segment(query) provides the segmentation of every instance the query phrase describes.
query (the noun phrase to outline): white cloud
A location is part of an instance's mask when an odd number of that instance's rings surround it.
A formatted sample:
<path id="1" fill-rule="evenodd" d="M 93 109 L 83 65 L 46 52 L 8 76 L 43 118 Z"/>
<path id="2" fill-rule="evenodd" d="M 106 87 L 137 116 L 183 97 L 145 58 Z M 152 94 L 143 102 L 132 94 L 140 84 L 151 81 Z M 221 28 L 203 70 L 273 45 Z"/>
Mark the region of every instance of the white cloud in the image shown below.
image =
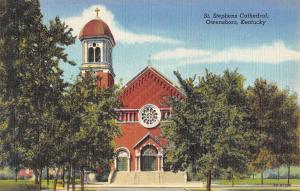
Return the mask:
<path id="1" fill-rule="evenodd" d="M 175 59 L 192 58 L 197 58 L 211 55 L 212 52 L 208 50 L 196 49 L 195 49 L 177 48 L 173 50 L 171 50 L 163 51 L 158 53 L 154 55 L 153 54 L 153 59 L 159 60 L 171 59 Z"/>
<path id="2" fill-rule="evenodd" d="M 253 47 L 234 47 L 226 49 L 220 51 L 200 49 L 195 49 L 177 48 L 173 50 L 170 50 L 159 52 L 153 55 L 152 58 L 158 60 L 174 59 L 183 61 L 185 63 L 195 64 L 218 63 L 238 62 L 249 63 L 257 63 L 276 64 L 284 62 L 293 61 L 300 61 L 300 51 L 293 50 L 286 46 L 283 41 L 276 41 L 271 44 L 264 44 L 259 46 Z"/>
<path id="3" fill-rule="evenodd" d="M 160 43 L 173 44 L 177 44 L 182 43 L 179 41 L 171 38 L 160 36 L 149 34 L 140 34 L 130 31 L 127 30 L 119 24 L 115 17 L 113 13 L 104 6 L 102 5 L 93 5 L 83 11 L 80 16 L 76 16 L 65 18 L 64 20 L 68 25 L 74 29 L 74 35 L 78 35 L 81 29 L 84 25 L 86 23 L 92 19 L 95 18 L 95 9 L 99 7 L 100 11 L 99 15 L 101 19 L 105 21 L 109 26 L 112 32 L 117 43 Z"/>

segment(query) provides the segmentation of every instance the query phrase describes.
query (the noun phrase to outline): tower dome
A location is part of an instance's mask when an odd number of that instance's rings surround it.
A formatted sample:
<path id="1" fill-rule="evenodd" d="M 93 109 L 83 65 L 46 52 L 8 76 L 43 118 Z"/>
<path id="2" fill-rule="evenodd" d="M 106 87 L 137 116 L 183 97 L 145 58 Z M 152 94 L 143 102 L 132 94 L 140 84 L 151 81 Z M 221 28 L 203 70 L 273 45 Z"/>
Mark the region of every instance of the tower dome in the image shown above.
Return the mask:
<path id="1" fill-rule="evenodd" d="M 106 23 L 102 20 L 98 18 L 97 18 L 95 19 L 94 19 L 85 24 L 85 25 L 80 32 L 79 37 L 80 40 L 82 40 L 85 38 L 86 38 L 101 37 L 99 36 L 111 38 L 112 41 L 115 46 L 114 36 L 113 38 L 113 36 L 110 29 Z"/>

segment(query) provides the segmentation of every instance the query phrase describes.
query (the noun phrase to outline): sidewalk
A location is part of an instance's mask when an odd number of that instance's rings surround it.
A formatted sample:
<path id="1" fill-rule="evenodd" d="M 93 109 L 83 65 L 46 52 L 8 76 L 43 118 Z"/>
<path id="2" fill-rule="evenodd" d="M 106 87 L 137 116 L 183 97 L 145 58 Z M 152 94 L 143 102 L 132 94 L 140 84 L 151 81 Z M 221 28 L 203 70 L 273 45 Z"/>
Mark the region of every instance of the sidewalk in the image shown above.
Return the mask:
<path id="1" fill-rule="evenodd" d="M 97 189 L 106 188 L 104 189 L 111 188 L 184 188 L 187 190 L 194 188 L 205 188 L 205 184 L 202 182 L 189 182 L 185 184 L 173 184 L 145 185 L 121 185 L 111 184 L 100 182 L 99 183 L 87 184 L 85 184 L 85 189 Z M 251 189 L 266 190 L 266 189 L 274 191 L 278 190 L 279 191 L 288 190 L 299 191 L 300 189 L 300 185 L 296 184 L 291 186 L 292 187 L 275 187 L 271 185 L 234 185 L 234 188 L 230 185 L 226 185 L 212 184 L 212 188 L 215 190 L 219 191 L 238 190 L 247 190 Z M 64 188 L 59 188 L 61 189 L 57 189 L 57 191 L 68 191 Z M 80 188 L 80 185 L 75 185 L 76 189 Z M 48 190 L 42 190 L 45 191 L 51 191 L 54 189 L 50 189 Z"/>
<path id="2" fill-rule="evenodd" d="M 150 185 L 124 185 L 110 184 L 102 182 L 98 182 L 100 183 L 85 183 L 84 187 L 90 189 L 109 188 L 203 188 L 204 186 L 203 182 L 188 182 L 185 184 L 160 184 L 154 185 L 156 184 Z M 60 188 L 56 190 L 59 191 L 65 191 L 68 189 L 64 188 Z M 80 188 L 80 185 L 75 185 L 76 189 Z M 47 190 L 42 190 L 45 191 L 51 191 L 54 189 L 49 189 Z"/>

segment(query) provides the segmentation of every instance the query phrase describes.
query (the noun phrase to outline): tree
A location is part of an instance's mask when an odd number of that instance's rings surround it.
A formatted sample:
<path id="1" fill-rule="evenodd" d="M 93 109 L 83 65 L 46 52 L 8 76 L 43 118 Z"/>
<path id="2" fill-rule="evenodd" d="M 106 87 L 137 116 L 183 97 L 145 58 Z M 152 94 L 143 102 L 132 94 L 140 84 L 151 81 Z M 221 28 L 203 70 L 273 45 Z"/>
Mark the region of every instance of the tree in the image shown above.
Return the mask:
<path id="1" fill-rule="evenodd" d="M 75 42 L 75 37 L 73 37 L 69 28 L 57 18 L 49 23 L 48 27 L 42 23 L 42 17 L 38 0 L 27 1 L 25 0 L 6 1 L 1 7 L 1 13 L 0 22 L 1 28 L 0 35 L 0 67 L 1 85 L 3 88 L 0 93 L 3 101 L 1 106 L 2 114 L 0 120 L 2 124 L 8 124 L 2 127 L 0 132 L 3 143 L 2 151 L 6 154 L 7 161 L 13 161 L 8 164 L 16 169 L 21 166 L 33 169 L 39 184 L 39 189 L 41 189 L 41 181 L 42 169 L 49 164 L 49 146 L 54 144 L 50 141 L 51 133 L 56 127 L 56 113 L 60 97 L 61 97 L 65 84 L 62 79 L 63 72 L 58 65 L 61 61 L 74 65 L 74 62 L 68 60 L 66 52 L 64 54 L 65 47 Z"/>
<path id="2" fill-rule="evenodd" d="M 268 169 L 273 167 L 276 162 L 274 157 L 272 153 L 270 153 L 270 151 L 265 148 L 260 148 L 256 156 L 255 160 L 250 162 L 249 165 L 253 170 L 253 171 L 260 172 L 261 172 L 261 184 L 264 184 L 264 171 Z"/>
<path id="3" fill-rule="evenodd" d="M 288 168 L 288 178 L 287 176 L 288 182 L 286 183 L 290 184 L 290 167 L 293 165 L 299 165 L 300 161 L 299 138 L 298 126 L 299 124 L 299 108 L 297 102 L 297 98 L 296 94 L 292 94 L 287 90 L 283 90 L 279 93 L 278 98 L 282 102 L 278 112 L 280 115 L 276 117 L 278 121 L 276 125 L 280 130 L 277 136 L 277 144 L 279 152 L 275 154 L 280 165 L 286 165 Z"/>
<path id="4" fill-rule="evenodd" d="M 249 130 L 245 119 L 246 115 L 246 110 L 243 106 L 246 102 L 245 91 L 243 85 L 244 78 L 235 71 L 233 72 L 225 71 L 222 76 L 206 72 L 205 76 L 201 78 L 195 84 L 195 77 L 183 80 L 179 73 L 175 72 L 178 81 L 186 96 L 185 100 L 178 100 L 171 97 L 170 105 L 172 108 L 172 115 L 171 122 L 164 125 L 163 131 L 169 142 L 167 154 L 167 158 L 172 164 L 172 170 L 185 170 L 190 164 L 196 172 L 200 172 L 207 177 L 207 190 L 211 190 L 211 179 L 212 175 L 217 175 L 225 171 L 230 171 L 232 178 L 234 173 L 240 173 L 245 172 L 251 148 L 254 144 L 251 138 L 252 132 Z"/>
<path id="5" fill-rule="evenodd" d="M 96 79 L 89 73 L 83 77 L 79 77 L 75 83 L 69 88 L 65 101 L 65 108 L 67 116 L 67 121 L 66 125 L 68 133 L 66 133 L 67 137 L 66 136 L 68 151 L 68 160 L 73 173 L 76 169 L 81 171 L 81 190 L 85 189 L 83 180 L 85 169 L 93 169 L 110 165 L 110 163 L 113 157 L 114 142 L 113 141 L 115 137 L 119 135 L 119 129 L 115 122 L 117 118 L 117 114 L 115 108 L 119 108 L 120 104 L 118 97 L 118 91 L 117 87 L 104 89 L 95 87 L 95 83 Z M 74 174 L 72 183 L 74 184 Z"/>
<path id="6" fill-rule="evenodd" d="M 260 136 L 260 141 L 259 146 L 252 163 L 255 163 L 256 169 L 262 173 L 268 168 L 278 168 L 282 165 L 286 165 L 289 166 L 299 164 L 299 147 L 298 120 L 298 113 L 297 96 L 291 93 L 287 90 L 281 90 L 276 84 L 270 83 L 262 79 L 257 79 L 254 84 L 254 86 L 248 88 L 249 108 L 249 120 L 251 127 L 255 130 L 257 135 Z M 289 176 L 288 178 L 288 184 L 289 182 Z"/>

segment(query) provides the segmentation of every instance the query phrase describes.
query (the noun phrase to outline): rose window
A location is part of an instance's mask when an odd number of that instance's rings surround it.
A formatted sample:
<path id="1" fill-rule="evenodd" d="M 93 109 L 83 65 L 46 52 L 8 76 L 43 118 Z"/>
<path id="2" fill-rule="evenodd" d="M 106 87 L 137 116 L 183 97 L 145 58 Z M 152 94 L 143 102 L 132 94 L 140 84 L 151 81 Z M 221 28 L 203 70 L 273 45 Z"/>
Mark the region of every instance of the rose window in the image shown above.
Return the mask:
<path id="1" fill-rule="evenodd" d="M 138 115 L 139 121 L 144 127 L 148 128 L 152 128 L 158 125 L 161 119 L 161 113 L 158 107 L 152 104 L 148 104 L 144 106 L 139 110 L 139 111 Z"/>

